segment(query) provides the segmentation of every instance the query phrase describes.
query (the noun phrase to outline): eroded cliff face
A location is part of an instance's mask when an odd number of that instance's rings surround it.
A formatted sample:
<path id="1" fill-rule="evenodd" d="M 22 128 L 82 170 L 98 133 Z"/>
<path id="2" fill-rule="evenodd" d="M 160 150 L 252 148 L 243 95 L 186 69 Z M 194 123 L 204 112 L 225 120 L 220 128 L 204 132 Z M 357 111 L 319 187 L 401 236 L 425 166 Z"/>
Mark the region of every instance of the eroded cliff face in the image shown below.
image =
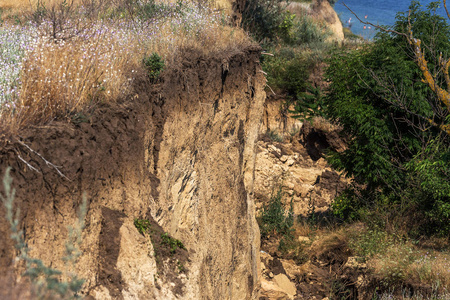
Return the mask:
<path id="1" fill-rule="evenodd" d="M 35 128 L 24 133 L 19 141 L 7 142 L 0 150 L 0 163 L 2 175 L 7 166 L 11 166 L 14 186 L 17 190 L 16 203 L 21 211 L 21 224 L 32 255 L 55 268 L 63 269 L 64 246 L 68 235 L 67 227 L 75 221 L 83 192 L 87 194 L 88 206 L 82 246 L 83 253 L 77 265 L 78 275 L 86 280 L 83 292 L 97 299 L 249 299 L 258 297 L 259 283 L 259 230 L 255 220 L 253 185 L 256 142 L 265 99 L 264 86 L 265 80 L 259 68 L 259 48 L 250 48 L 242 51 L 205 59 L 201 54 L 186 51 L 175 65 L 179 67 L 165 73 L 163 84 L 150 86 L 144 79 L 137 82 L 135 99 L 114 107 L 99 107 L 93 116 L 83 116 L 77 124 L 56 123 L 44 128 Z M 155 255 L 157 244 L 138 232 L 134 224 L 134 219 L 147 219 L 164 232 L 183 242 L 186 249 L 183 260 Z M 11 277 L 11 269 L 20 279 L 20 265 L 12 263 L 16 254 L 9 236 L 9 226 L 2 217 L 0 221 L 0 275 Z M 62 177 L 53 166 L 45 162 L 44 158 L 55 165 L 67 178 Z"/>

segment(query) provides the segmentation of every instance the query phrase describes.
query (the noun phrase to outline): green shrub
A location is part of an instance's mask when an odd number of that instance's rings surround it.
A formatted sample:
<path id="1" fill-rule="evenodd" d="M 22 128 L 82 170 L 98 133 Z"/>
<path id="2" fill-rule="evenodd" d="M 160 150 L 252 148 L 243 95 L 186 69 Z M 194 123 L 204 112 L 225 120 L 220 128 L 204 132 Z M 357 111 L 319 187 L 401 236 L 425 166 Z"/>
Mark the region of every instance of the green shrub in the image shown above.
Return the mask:
<path id="1" fill-rule="evenodd" d="M 292 117 L 304 121 L 306 120 L 312 122 L 315 117 L 319 116 L 323 117 L 325 114 L 323 108 L 325 107 L 324 98 L 321 90 L 310 85 L 308 85 L 306 92 L 301 92 L 297 94 L 297 98 L 294 104 L 294 110 L 290 111 L 292 113 Z"/>
<path id="2" fill-rule="evenodd" d="M 348 209 L 351 204 L 355 209 L 370 204 L 373 211 L 379 207 L 390 215 L 389 221 L 399 219 L 393 215 L 397 209 L 397 215 L 409 218 L 410 225 L 417 232 L 446 235 L 450 234 L 449 217 L 450 213 L 448 148 L 450 144 L 450 138 L 440 130 L 429 125 L 428 120 L 434 120 L 440 124 L 448 124 L 450 111 L 438 99 L 435 93 L 422 81 L 423 75 L 413 58 L 414 51 L 403 36 L 380 31 L 374 42 L 355 51 L 344 50 L 331 56 L 327 76 L 331 84 L 324 100 L 325 106 L 323 110 L 331 120 L 339 123 L 350 137 L 347 149 L 339 153 L 333 153 L 327 158 L 334 168 L 344 171 L 357 183 L 364 187 L 370 201 L 365 200 L 361 197 L 352 203 L 335 203 L 336 212 L 348 217 L 354 212 Z M 396 23 L 393 28 L 398 32 L 407 32 L 410 25 L 415 37 L 421 40 L 425 50 L 425 57 L 431 70 L 438 64 L 440 54 L 446 58 L 450 56 L 450 28 L 445 19 L 435 14 L 435 3 L 431 4 L 427 10 L 422 10 L 417 2 L 412 2 L 409 12 L 398 14 Z M 446 81 L 439 73 L 436 78 L 437 85 Z M 433 143 L 440 144 L 439 148 L 434 147 Z"/>
<path id="3" fill-rule="evenodd" d="M 268 130 L 266 133 L 270 140 L 274 142 L 280 142 L 280 143 L 284 141 L 284 137 L 281 135 L 275 130 Z"/>
<path id="4" fill-rule="evenodd" d="M 331 212 L 337 217 L 344 221 L 353 221 L 359 218 L 358 208 L 361 207 L 361 204 L 357 198 L 355 191 L 351 189 L 347 189 L 333 200 L 331 204 Z"/>
<path id="5" fill-rule="evenodd" d="M 292 29 L 294 25 L 295 18 L 295 14 L 292 14 L 288 12 L 285 15 L 283 20 L 279 26 L 279 34 L 283 41 L 288 44 L 294 39 Z"/>
<path id="6" fill-rule="evenodd" d="M 175 254 L 177 249 L 186 249 L 184 245 L 181 241 L 169 236 L 168 233 L 165 233 L 161 234 L 161 239 L 162 243 L 170 248 L 170 252 L 173 254 Z"/>
<path id="7" fill-rule="evenodd" d="M 262 64 L 263 69 L 267 74 L 267 84 L 276 91 L 284 93 L 288 95 L 290 99 L 296 99 L 300 95 L 307 90 L 309 75 L 314 63 L 309 57 L 289 47 L 284 47 L 275 52 L 273 57 L 263 57 Z"/>
<path id="8" fill-rule="evenodd" d="M 447 236 L 450 231 L 450 152 L 447 146 L 437 140 L 430 142 L 424 150 L 417 155 L 405 165 L 410 177 L 409 193 L 414 195 L 411 199 L 416 208 L 424 218 L 421 223 L 422 232 L 427 234 L 436 233 L 442 236 Z"/>
<path id="9" fill-rule="evenodd" d="M 292 27 L 292 39 L 289 44 L 301 45 L 306 44 L 321 43 L 325 42 L 326 38 L 331 34 L 326 28 L 322 28 L 319 24 L 310 17 L 305 14 L 297 19 L 294 23 Z"/>
<path id="10" fill-rule="evenodd" d="M 283 0 L 249 0 L 244 2 L 244 6 L 242 9 L 242 19 L 241 26 L 247 31 L 251 33 L 253 37 L 259 41 L 268 40 L 275 40 L 280 34 L 284 34 L 283 22 L 285 21 L 285 17 L 288 13 L 284 9 L 285 4 L 283 4 Z"/>
<path id="11" fill-rule="evenodd" d="M 143 63 L 145 67 L 147 70 L 149 77 L 152 82 L 154 82 L 157 80 L 164 68 L 164 62 L 162 58 L 156 53 L 154 53 L 150 56 L 146 57 L 143 59 Z"/>
<path id="12" fill-rule="evenodd" d="M 150 230 L 151 226 L 150 221 L 146 219 L 135 219 L 134 222 L 135 227 L 136 227 L 139 232 L 140 233 L 144 235 L 146 233 Z"/>
<path id="13" fill-rule="evenodd" d="M 359 232 L 354 235 L 350 234 L 350 246 L 356 253 L 359 256 L 368 258 L 380 253 L 383 253 L 387 248 L 395 243 L 392 237 L 384 231 L 380 229 L 375 227 L 376 228 L 370 228 L 361 232 Z"/>
<path id="14" fill-rule="evenodd" d="M 293 204 L 291 200 L 291 202 L 289 211 L 286 211 L 284 205 L 282 201 L 283 195 L 282 187 L 281 186 L 275 194 L 274 194 L 266 205 L 264 205 L 262 212 L 259 218 L 260 223 L 261 235 L 262 238 L 265 238 L 271 234 L 276 234 L 287 235 L 291 234 L 291 229 L 294 223 Z"/>

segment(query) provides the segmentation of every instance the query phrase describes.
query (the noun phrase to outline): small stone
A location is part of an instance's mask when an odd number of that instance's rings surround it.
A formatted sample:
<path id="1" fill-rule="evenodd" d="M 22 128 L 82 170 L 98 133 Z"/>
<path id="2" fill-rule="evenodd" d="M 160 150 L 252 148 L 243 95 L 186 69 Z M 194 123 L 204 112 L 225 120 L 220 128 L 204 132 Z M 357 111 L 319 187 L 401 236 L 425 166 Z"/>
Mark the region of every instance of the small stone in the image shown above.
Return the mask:
<path id="1" fill-rule="evenodd" d="M 280 157 L 280 161 L 284 163 L 288 160 L 289 156 L 285 155 L 284 155 Z"/>
<path id="2" fill-rule="evenodd" d="M 295 184 L 291 182 L 287 182 L 285 186 L 289 189 L 292 190 L 295 188 Z"/>
<path id="3" fill-rule="evenodd" d="M 295 160 L 293 158 L 289 158 L 285 163 L 289 166 L 291 166 L 295 164 Z"/>
<path id="4" fill-rule="evenodd" d="M 269 145 L 268 148 L 269 150 L 275 152 L 280 155 L 281 154 L 281 150 L 279 149 L 273 145 Z"/>
<path id="5" fill-rule="evenodd" d="M 271 271 L 269 274 L 270 279 L 271 278 L 275 277 L 274 276 L 274 275 Z"/>
<path id="6" fill-rule="evenodd" d="M 307 237 L 303 236 L 299 236 L 298 239 L 299 242 L 302 243 L 309 243 L 312 241 Z"/>

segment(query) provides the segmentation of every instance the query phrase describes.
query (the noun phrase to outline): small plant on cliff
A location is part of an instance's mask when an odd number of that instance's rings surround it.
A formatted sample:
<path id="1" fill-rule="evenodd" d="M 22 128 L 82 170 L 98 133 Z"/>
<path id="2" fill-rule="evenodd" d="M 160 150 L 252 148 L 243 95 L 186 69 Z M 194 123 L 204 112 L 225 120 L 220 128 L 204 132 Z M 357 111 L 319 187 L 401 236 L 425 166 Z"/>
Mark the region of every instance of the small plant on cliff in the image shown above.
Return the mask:
<path id="1" fill-rule="evenodd" d="M 164 62 L 162 58 L 158 54 L 154 52 L 151 56 L 146 57 L 143 59 L 143 63 L 147 70 L 149 77 L 152 82 L 155 82 L 158 78 L 161 72 L 163 71 L 164 67 Z"/>
<path id="2" fill-rule="evenodd" d="M 175 254 L 178 248 L 181 249 L 186 249 L 184 245 L 181 241 L 169 236 L 168 233 L 164 233 L 162 234 L 161 235 L 161 243 L 165 245 L 170 247 L 170 250 L 171 254 Z"/>
<path id="3" fill-rule="evenodd" d="M 6 218 L 10 225 L 11 237 L 15 243 L 15 246 L 19 254 L 16 258 L 25 262 L 26 268 L 24 275 L 30 278 L 33 287 L 32 291 L 38 299 L 52 299 L 56 296 L 62 299 L 77 299 L 81 297 L 78 294 L 82 287 L 84 280 L 77 277 L 76 273 L 70 272 L 62 272 L 47 266 L 39 259 L 30 257 L 28 247 L 24 240 L 23 233 L 19 228 L 19 218 L 20 212 L 18 208 L 14 214 L 13 204 L 15 197 L 15 190 L 12 186 L 12 179 L 10 175 L 10 168 L 8 168 L 3 179 L 4 191 L 5 196 L 0 194 L 0 199 L 6 209 Z M 66 243 L 66 256 L 62 258 L 66 262 L 66 266 L 73 269 L 76 262 L 81 254 L 79 247 L 81 243 L 81 233 L 84 226 L 84 219 L 86 212 L 86 198 L 83 196 L 83 201 L 79 212 L 77 225 L 73 227 L 69 227 L 69 237 Z M 63 275 L 69 280 L 63 281 L 58 278 Z"/>
<path id="4" fill-rule="evenodd" d="M 145 219 L 135 219 L 134 222 L 135 227 L 136 227 L 139 232 L 139 233 L 144 234 L 151 228 L 150 221 Z"/>
<path id="5" fill-rule="evenodd" d="M 290 235 L 292 227 L 294 223 L 292 201 L 289 211 L 286 211 L 284 205 L 282 201 L 283 194 L 282 187 L 279 187 L 278 191 L 271 198 L 268 204 L 263 207 L 263 210 L 259 219 L 260 223 L 261 235 L 262 238 L 267 238 L 271 234 Z"/>

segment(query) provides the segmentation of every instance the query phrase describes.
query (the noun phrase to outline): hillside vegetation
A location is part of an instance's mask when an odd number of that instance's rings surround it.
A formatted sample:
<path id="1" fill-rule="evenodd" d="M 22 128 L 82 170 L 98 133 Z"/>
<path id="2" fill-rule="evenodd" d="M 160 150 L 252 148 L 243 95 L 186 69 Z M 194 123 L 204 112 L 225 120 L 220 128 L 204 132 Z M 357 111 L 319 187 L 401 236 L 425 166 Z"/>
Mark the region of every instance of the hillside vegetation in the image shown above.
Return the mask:
<path id="1" fill-rule="evenodd" d="M 132 86 L 136 78 L 159 68 L 158 72 L 166 68 L 176 68 L 178 53 L 189 48 L 211 55 L 223 51 L 233 52 L 253 43 L 241 29 L 229 26 L 227 11 L 230 6 L 227 2 L 219 3 L 179 1 L 150 1 L 133 2 L 123 1 L 39 1 L 35 2 L 19 1 L 3 1 L 0 8 L 2 13 L 0 32 L 1 69 L 0 80 L 0 108 L 1 136 L 31 125 L 43 125 L 55 119 L 75 119 L 87 114 L 100 103 L 117 103 L 134 95 Z M 151 76 L 151 80 L 156 81 L 157 76 Z"/>
<path id="2" fill-rule="evenodd" d="M 319 123 L 329 123 L 340 131 L 347 143 L 346 150 L 337 152 L 330 149 L 322 154 L 330 165 L 351 180 L 352 185 L 335 199 L 326 213 L 317 213 L 311 198 L 307 216 L 292 216 L 292 202 L 286 194 L 275 192 L 260 212 L 260 223 L 262 231 L 262 249 L 273 256 L 292 259 L 303 269 L 311 262 L 317 266 L 330 266 L 326 296 L 335 299 L 449 299 L 450 281 L 449 247 L 450 227 L 450 173 L 449 130 L 450 118 L 449 95 L 449 19 L 436 15 L 436 8 L 446 2 L 434 2 L 425 7 L 413 0 L 409 12 L 400 12 L 393 28 L 379 28 L 375 41 L 367 42 L 349 33 L 342 45 L 327 42 L 327 27 L 311 20 L 308 15 L 287 10 L 293 7 L 302 7 L 306 13 L 308 4 L 291 5 L 283 10 L 274 35 L 256 33 L 273 56 L 263 56 L 262 64 L 268 79 L 267 95 L 281 94 L 285 101 L 281 108 L 282 114 L 290 114 L 321 129 Z M 343 272 L 351 258 L 356 260 L 351 279 Z M 271 132 L 269 138 L 282 143 L 283 137 L 274 139 L 275 134 Z M 275 240 L 279 248 L 272 248 Z"/>
<path id="3" fill-rule="evenodd" d="M 280 114 L 289 115 L 320 128 L 338 128 L 347 144 L 343 151 L 325 150 L 319 155 L 351 182 L 350 186 L 336 197 L 325 212 L 317 213 L 313 198 L 309 201 L 307 215 L 295 215 L 282 183 L 260 210 L 258 220 L 261 232 L 262 250 L 268 255 L 289 261 L 299 270 L 320 275 L 321 296 L 335 299 L 450 299 L 450 66 L 450 16 L 444 18 L 436 14 L 436 7 L 447 2 L 433 2 L 424 8 L 414 0 L 408 12 L 400 12 L 393 28 L 380 28 L 373 42 L 365 41 L 347 32 L 345 41 L 337 41 L 326 22 L 317 18 L 313 9 L 323 1 L 250 0 L 244 1 L 107 1 L 83 0 L 45 1 L 6 1 L 1 3 L 0 48 L 0 137 L 4 140 L 14 139 L 25 128 L 51 125 L 56 120 L 77 123 L 85 122 L 96 109 L 104 105 L 125 106 L 137 96 L 135 83 L 139 80 L 151 85 L 159 85 L 165 71 L 174 70 L 184 77 L 179 55 L 189 50 L 212 57 L 219 53 L 233 53 L 258 43 L 264 50 L 259 60 L 267 79 L 266 90 L 268 97 L 283 98 Z M 284 138 L 270 131 L 265 138 L 281 144 Z M 304 278 L 298 275 L 295 279 L 298 288 Z M 227 68 L 226 60 L 221 66 L 224 75 Z M 345 273 L 351 262 L 351 274 Z M 293 131 L 291 139 L 299 135 Z"/>

